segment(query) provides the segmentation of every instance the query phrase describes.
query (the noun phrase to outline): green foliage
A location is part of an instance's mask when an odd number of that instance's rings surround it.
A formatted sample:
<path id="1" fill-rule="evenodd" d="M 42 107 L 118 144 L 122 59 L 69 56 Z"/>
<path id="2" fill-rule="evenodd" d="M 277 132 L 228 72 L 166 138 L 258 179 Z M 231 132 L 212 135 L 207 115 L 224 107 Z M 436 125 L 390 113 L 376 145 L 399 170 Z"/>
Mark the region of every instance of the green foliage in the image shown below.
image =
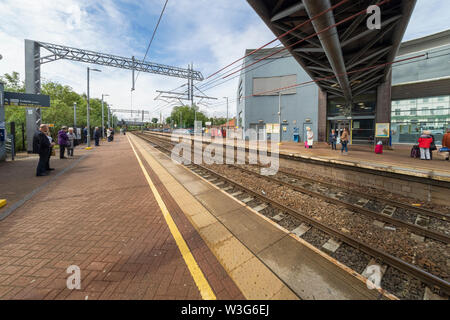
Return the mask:
<path id="1" fill-rule="evenodd" d="M 212 124 L 214 126 L 219 126 L 224 124 L 228 121 L 227 120 L 226 118 L 221 118 L 213 117 L 215 118 L 210 118 L 209 120 Z"/>
<path id="2" fill-rule="evenodd" d="M 193 107 L 187 106 L 178 106 L 173 108 L 170 117 L 166 118 L 166 123 L 169 124 L 176 124 L 179 129 L 180 127 L 187 128 L 193 128 L 195 119 L 195 110 L 196 106 L 194 105 Z M 197 121 L 202 121 L 202 125 L 204 126 L 206 122 L 210 120 L 201 112 L 197 111 L 196 113 Z M 180 114 L 181 116 L 181 123 L 180 120 Z"/>
<path id="3" fill-rule="evenodd" d="M 41 93 L 50 96 L 51 108 L 41 108 L 42 123 L 53 124 L 55 127 L 51 129 L 52 136 L 56 138 L 57 133 L 62 126 L 74 127 L 74 103 L 77 102 L 77 120 L 76 127 L 83 128 L 87 125 L 87 100 L 85 94 L 78 94 L 69 86 L 60 84 L 55 82 L 48 81 L 42 84 Z M 21 124 L 26 124 L 25 115 L 26 109 L 22 107 L 7 106 L 5 109 L 5 115 L 6 123 L 12 122 L 16 122 L 16 147 L 20 150 L 22 145 Z M 5 91 L 16 92 L 25 92 L 24 82 L 20 80 L 20 75 L 16 71 L 11 74 L 5 74 L 2 78 L 0 75 L 0 81 L 5 82 Z M 90 127 L 101 127 L 101 117 L 102 113 L 101 106 L 101 99 L 95 98 L 90 98 Z M 104 106 L 105 121 L 103 125 L 107 126 L 107 108 L 108 104 L 105 101 Z M 117 123 L 117 118 L 114 116 L 114 122 Z"/>

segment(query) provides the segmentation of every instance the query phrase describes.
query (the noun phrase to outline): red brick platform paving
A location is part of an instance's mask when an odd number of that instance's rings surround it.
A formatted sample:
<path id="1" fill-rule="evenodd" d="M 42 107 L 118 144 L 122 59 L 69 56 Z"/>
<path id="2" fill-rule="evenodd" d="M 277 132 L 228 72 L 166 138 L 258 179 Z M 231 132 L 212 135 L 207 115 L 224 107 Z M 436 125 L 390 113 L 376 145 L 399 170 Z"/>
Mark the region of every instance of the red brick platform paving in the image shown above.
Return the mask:
<path id="1" fill-rule="evenodd" d="M 200 294 L 171 235 L 128 142 L 123 136 L 113 143 L 106 144 L 95 150 L 72 170 L 60 177 L 0 223 L 0 299 L 158 299 L 201 299 Z M 203 254 L 212 266 L 213 271 L 205 270 L 205 277 L 223 279 L 223 275 L 217 268 L 217 261 L 212 260 L 205 245 L 199 242 L 192 226 L 182 224 L 180 228 L 184 234 L 189 233 L 194 240 L 186 239 L 189 245 L 195 243 L 199 246 L 194 248 L 196 258 Z M 67 269 L 69 265 L 78 265 L 81 269 L 81 290 L 66 289 Z M 211 283 L 214 291 L 224 298 L 231 297 L 222 292 L 219 286 Z M 207 265 L 199 261 L 201 267 Z"/>
<path id="2" fill-rule="evenodd" d="M 161 196 L 164 200 L 166 205 L 183 237 L 187 243 L 194 257 L 214 291 L 216 295 L 217 299 L 225 300 L 236 299 L 240 300 L 245 299 L 241 292 L 211 251 L 209 249 L 206 244 L 200 236 L 195 230 L 183 212 L 159 178 L 146 161 L 143 161 L 144 165 L 152 180 Z M 143 159 L 140 151 L 138 151 L 139 156 Z"/>
<path id="3" fill-rule="evenodd" d="M 80 146 L 75 148 L 73 157 L 65 159 L 59 159 L 59 150 L 56 150 L 56 156 L 52 156 L 50 160 L 50 166 L 56 170 L 51 172 L 49 176 L 39 177 L 35 177 L 39 156 L 34 154 L 26 155 L 13 161 L 0 162 L 0 199 L 7 199 L 7 205 L 0 209 L 0 214 L 5 211 L 20 200 L 26 195 L 47 182 L 62 171 L 72 165 L 86 154 L 88 152 Z"/>

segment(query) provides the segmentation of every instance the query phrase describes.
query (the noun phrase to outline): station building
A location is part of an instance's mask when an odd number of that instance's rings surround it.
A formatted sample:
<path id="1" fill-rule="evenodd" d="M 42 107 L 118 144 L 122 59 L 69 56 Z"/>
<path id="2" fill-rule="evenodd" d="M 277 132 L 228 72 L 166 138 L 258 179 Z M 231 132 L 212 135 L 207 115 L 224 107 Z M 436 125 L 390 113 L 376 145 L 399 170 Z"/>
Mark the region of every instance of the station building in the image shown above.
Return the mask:
<path id="1" fill-rule="evenodd" d="M 264 49 L 248 57 L 243 64 L 244 68 L 241 73 L 237 93 L 237 125 L 244 130 L 251 128 L 263 131 L 259 139 L 271 139 L 271 132 L 277 132 L 281 121 L 281 131 L 282 141 L 293 141 L 294 133 L 298 131 L 301 141 L 305 141 L 306 127 L 311 127 L 315 134 L 316 141 L 325 139 L 318 139 L 319 126 L 326 127 L 325 141 L 332 128 L 340 132 L 346 127 L 350 129 L 352 144 L 363 144 L 374 140 L 377 113 L 377 92 L 373 91 L 359 96 L 353 102 L 351 117 L 345 114 L 345 102 L 336 97 L 327 99 L 308 74 L 288 51 L 276 53 L 282 48 L 278 47 L 273 49 Z M 415 143 L 423 130 L 431 130 L 438 142 L 450 124 L 450 30 L 402 43 L 395 61 L 423 55 L 422 57 L 392 65 L 392 100 L 390 114 L 393 143 Z M 326 104 L 326 117 L 319 117 L 319 106 Z M 269 58 L 256 63 L 260 59 L 271 54 L 275 54 Z M 274 89 L 287 88 L 280 93 Z M 281 104 L 281 120 L 279 114 Z M 247 54 L 254 50 L 247 50 Z"/>

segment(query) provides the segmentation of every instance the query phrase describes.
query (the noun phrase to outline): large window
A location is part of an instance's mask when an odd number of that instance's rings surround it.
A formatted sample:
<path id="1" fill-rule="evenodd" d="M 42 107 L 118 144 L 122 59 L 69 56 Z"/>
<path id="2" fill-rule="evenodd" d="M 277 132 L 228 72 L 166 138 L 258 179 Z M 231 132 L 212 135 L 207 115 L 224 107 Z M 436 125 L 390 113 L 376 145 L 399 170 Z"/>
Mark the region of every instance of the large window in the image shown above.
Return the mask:
<path id="1" fill-rule="evenodd" d="M 351 116 L 371 116 L 375 114 L 376 106 L 376 94 L 368 94 L 366 95 L 361 95 L 354 98 L 354 102 L 351 109 Z M 350 110 L 346 105 L 345 98 L 334 98 L 328 100 L 328 106 L 327 110 L 328 116 L 350 116 L 349 112 Z"/>
<path id="2" fill-rule="evenodd" d="M 424 130 L 430 130 L 435 138 L 437 145 L 441 142 L 443 135 L 450 126 L 450 96 L 422 98 L 413 100 L 401 100 L 393 101 L 392 104 L 396 108 L 392 110 L 392 117 L 393 143 L 416 143 L 419 137 Z"/>
<path id="3" fill-rule="evenodd" d="M 393 85 L 401 83 L 406 83 L 448 77 L 450 74 L 450 60 L 448 56 L 450 53 L 450 45 L 447 45 L 427 50 L 427 57 L 416 58 L 410 61 L 408 61 L 397 63 L 392 66 L 393 81 Z M 401 59 L 414 57 L 418 53 L 414 53 L 396 58 L 397 60 Z"/>
<path id="4" fill-rule="evenodd" d="M 288 87 L 295 85 L 297 82 L 297 75 L 286 75 L 288 76 L 256 78 L 253 78 L 253 95 L 273 96 L 280 94 L 275 90 Z M 297 90 L 297 87 L 293 87 L 282 91 L 282 95 L 291 94 L 296 94 Z"/>

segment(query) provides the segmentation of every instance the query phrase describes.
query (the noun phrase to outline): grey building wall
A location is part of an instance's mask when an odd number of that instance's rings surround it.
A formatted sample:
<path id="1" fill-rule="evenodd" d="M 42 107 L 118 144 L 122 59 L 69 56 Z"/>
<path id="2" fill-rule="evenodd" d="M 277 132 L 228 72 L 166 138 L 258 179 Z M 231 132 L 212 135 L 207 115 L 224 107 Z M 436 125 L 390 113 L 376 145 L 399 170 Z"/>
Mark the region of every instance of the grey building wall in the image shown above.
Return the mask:
<path id="1" fill-rule="evenodd" d="M 311 81 L 311 79 L 298 63 L 290 56 L 277 59 L 271 59 L 269 64 L 267 60 L 260 63 L 243 70 L 240 77 L 237 95 L 237 124 L 245 130 L 256 124 L 261 123 L 265 124 L 270 123 L 278 123 L 279 98 L 277 92 L 272 96 L 251 96 L 253 93 L 253 79 L 263 77 L 277 77 L 291 75 L 296 75 L 296 83 L 302 83 Z M 282 141 L 293 141 L 294 128 L 299 128 L 301 138 L 304 142 L 304 127 L 309 126 L 313 129 L 316 141 L 318 136 L 318 87 L 313 83 L 306 85 L 297 87 L 294 94 L 284 94 L 281 98 L 281 115 L 282 125 L 288 129 L 285 133 L 282 129 Z M 248 65 L 270 53 L 270 50 L 263 50 L 257 55 L 252 55 L 252 58 L 248 58 L 245 64 Z M 239 99 L 240 92 L 239 87 L 241 86 L 244 99 Z M 311 121 L 305 125 L 307 119 Z"/>
<path id="2" fill-rule="evenodd" d="M 240 78 L 242 89 L 242 96 L 249 98 L 239 100 L 239 87 L 237 94 L 237 124 L 245 130 L 249 128 L 251 124 L 256 124 L 261 120 L 265 123 L 278 123 L 278 96 L 266 96 L 250 97 L 253 93 L 253 78 L 260 77 L 273 77 L 297 74 L 297 84 L 312 80 L 297 62 L 288 53 L 278 54 L 278 59 L 270 59 L 265 60 L 242 71 Z M 450 29 L 440 33 L 402 43 L 396 60 L 415 56 L 427 53 L 429 59 L 420 58 L 419 61 L 407 61 L 393 65 L 392 72 L 392 84 L 394 88 L 407 87 L 409 83 L 427 82 L 433 79 L 442 82 L 450 78 Z M 305 119 L 311 119 L 311 126 L 315 134 L 315 141 L 318 137 L 318 100 L 319 89 L 314 83 L 309 85 L 297 87 L 295 95 L 282 95 L 282 120 L 287 120 L 287 132 L 282 136 L 284 141 L 293 141 L 293 127 L 299 127 L 302 141 L 304 141 L 304 135 Z M 245 61 L 244 65 L 249 65 L 271 53 L 275 49 L 264 49 L 251 56 Z M 450 87 L 448 92 L 440 93 L 438 99 L 444 99 L 450 104 Z M 442 121 L 445 123 L 439 123 L 440 129 L 450 125 L 447 119 Z M 397 122 L 395 111 L 396 107 L 392 106 L 393 123 Z M 396 135 L 393 142 L 401 142 Z M 252 51 L 247 50 L 247 54 Z"/>

